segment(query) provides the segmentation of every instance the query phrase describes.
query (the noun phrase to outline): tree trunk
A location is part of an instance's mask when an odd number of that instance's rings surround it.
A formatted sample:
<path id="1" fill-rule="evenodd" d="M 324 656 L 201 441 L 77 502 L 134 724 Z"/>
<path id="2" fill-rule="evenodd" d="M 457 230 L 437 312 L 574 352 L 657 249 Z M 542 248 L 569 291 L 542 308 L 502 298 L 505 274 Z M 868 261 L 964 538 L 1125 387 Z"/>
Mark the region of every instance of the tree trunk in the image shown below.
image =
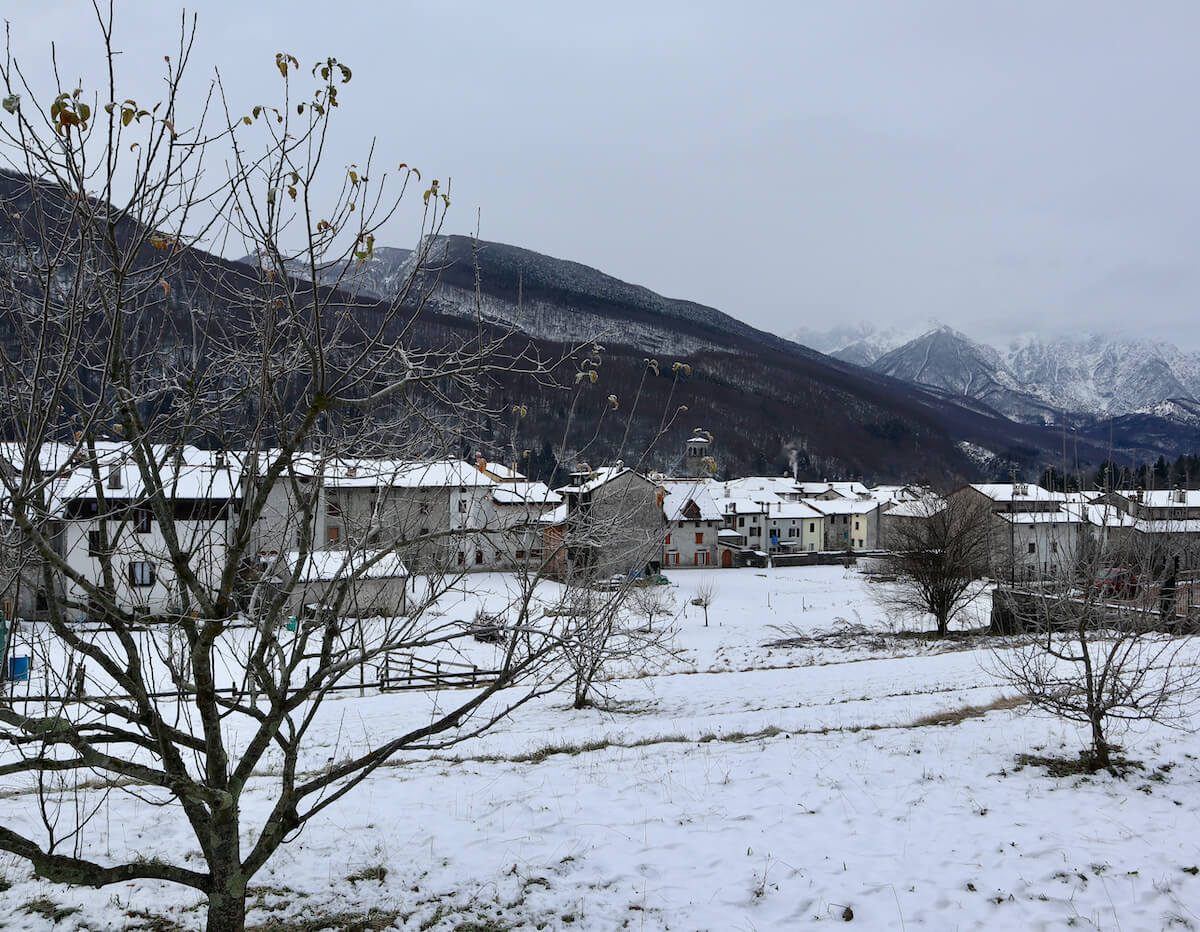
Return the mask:
<path id="1" fill-rule="evenodd" d="M 1102 718 L 1094 715 L 1091 722 L 1092 738 L 1093 769 L 1098 770 L 1102 768 L 1109 769 L 1112 765 L 1110 754 L 1110 749 L 1105 739 Z"/>
<path id="2" fill-rule="evenodd" d="M 948 633 L 948 620 L 944 615 L 940 614 L 936 616 L 937 633 L 939 637 L 945 637 Z"/>
<path id="3" fill-rule="evenodd" d="M 218 890 L 215 886 L 208 891 L 208 911 L 205 932 L 244 932 L 246 915 L 245 885 L 243 880 L 240 884 L 240 893 L 233 892 L 239 885 L 227 885 L 226 889 Z"/>
<path id="4" fill-rule="evenodd" d="M 232 811 L 223 813 L 213 822 L 215 856 L 209 858 L 208 912 L 205 932 L 244 932 L 246 911 L 245 897 L 248 879 L 241 865 L 239 828 L 235 806 Z"/>

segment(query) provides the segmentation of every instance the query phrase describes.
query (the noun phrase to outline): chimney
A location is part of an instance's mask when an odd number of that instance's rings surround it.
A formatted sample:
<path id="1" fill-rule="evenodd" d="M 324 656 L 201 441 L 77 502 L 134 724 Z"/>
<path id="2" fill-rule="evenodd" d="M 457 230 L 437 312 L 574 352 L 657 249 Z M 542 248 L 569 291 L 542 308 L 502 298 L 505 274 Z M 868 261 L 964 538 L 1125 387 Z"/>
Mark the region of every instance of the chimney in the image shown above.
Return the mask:
<path id="1" fill-rule="evenodd" d="M 485 472 L 488 464 L 486 458 L 481 455 L 477 455 L 476 464 L 477 469 L 481 472 Z"/>

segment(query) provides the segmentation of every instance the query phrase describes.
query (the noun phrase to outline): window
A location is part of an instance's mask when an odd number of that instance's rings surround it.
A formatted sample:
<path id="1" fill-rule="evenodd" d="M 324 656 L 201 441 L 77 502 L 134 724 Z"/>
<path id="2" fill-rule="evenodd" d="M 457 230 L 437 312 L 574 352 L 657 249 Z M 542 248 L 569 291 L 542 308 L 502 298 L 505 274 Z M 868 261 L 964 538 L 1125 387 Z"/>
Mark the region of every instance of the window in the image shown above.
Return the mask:
<path id="1" fill-rule="evenodd" d="M 340 537 L 340 527 L 335 525 L 333 526 L 329 526 L 327 530 L 327 536 L 328 542 L 333 543 L 339 542 Z"/>
<path id="2" fill-rule="evenodd" d="M 462 566 L 465 562 L 465 556 L 464 552 L 460 551 L 457 554 L 457 565 Z"/>
<path id="3" fill-rule="evenodd" d="M 517 550 L 514 557 L 518 560 L 525 560 L 525 550 Z"/>
<path id="4" fill-rule="evenodd" d="M 703 545 L 704 541 L 704 536 L 703 532 L 699 532 L 695 534 L 695 543 L 698 545 Z"/>
<path id="5" fill-rule="evenodd" d="M 140 506 L 134 509 L 133 521 L 135 533 L 144 534 L 151 532 L 152 511 L 147 507 Z"/>
<path id="6" fill-rule="evenodd" d="M 670 546 L 671 542 L 671 534 L 668 533 L 665 538 L 665 546 Z"/>
<path id="7" fill-rule="evenodd" d="M 532 559 L 538 560 L 542 559 L 543 553 L 542 549 L 533 549 L 529 552 Z"/>
<path id="8" fill-rule="evenodd" d="M 1036 543 L 1031 540 L 1028 544 L 1028 553 L 1032 554 L 1036 553 Z"/>
<path id="9" fill-rule="evenodd" d="M 335 517 L 340 517 L 342 513 L 339 502 L 337 500 L 330 498 L 327 502 L 327 515 Z"/>
<path id="10" fill-rule="evenodd" d="M 100 531 L 89 531 L 87 535 L 88 541 L 88 555 L 94 557 L 103 556 L 104 553 Z"/>
<path id="11" fill-rule="evenodd" d="M 859 529 L 859 522 L 857 519 L 854 523 L 854 528 L 857 532 Z"/>
<path id="12" fill-rule="evenodd" d="M 136 587 L 149 587 L 154 585 L 155 579 L 155 567 L 153 563 L 146 561 L 135 561 L 128 564 L 128 574 L 130 585 Z"/>
<path id="13" fill-rule="evenodd" d="M 458 501 L 457 509 L 460 514 L 466 514 L 468 509 L 468 504 L 466 499 L 460 498 Z"/>
<path id="14" fill-rule="evenodd" d="M 419 534 L 423 537 L 429 534 L 429 527 L 423 527 L 419 529 Z"/>
<path id="15" fill-rule="evenodd" d="M 1050 549 L 1051 553 L 1058 553 L 1058 541 L 1051 541 L 1050 545 Z"/>
<path id="16" fill-rule="evenodd" d="M 430 514 L 431 508 L 430 504 L 426 502 L 423 502 L 418 504 L 418 510 L 419 514 L 423 516 Z"/>
<path id="17" fill-rule="evenodd" d="M 749 531 L 749 536 L 754 537 L 761 536 L 761 528 L 756 526 L 752 526 Z"/>
<path id="18" fill-rule="evenodd" d="M 815 522 L 810 522 L 809 527 L 809 532 L 811 533 L 815 533 Z"/>
<path id="19" fill-rule="evenodd" d="M 744 527 L 745 523 L 745 518 L 743 517 L 739 517 L 738 520 L 738 527 Z"/>
<path id="20" fill-rule="evenodd" d="M 481 565 L 484 561 L 484 556 L 482 550 L 475 550 L 475 561 L 476 565 Z"/>

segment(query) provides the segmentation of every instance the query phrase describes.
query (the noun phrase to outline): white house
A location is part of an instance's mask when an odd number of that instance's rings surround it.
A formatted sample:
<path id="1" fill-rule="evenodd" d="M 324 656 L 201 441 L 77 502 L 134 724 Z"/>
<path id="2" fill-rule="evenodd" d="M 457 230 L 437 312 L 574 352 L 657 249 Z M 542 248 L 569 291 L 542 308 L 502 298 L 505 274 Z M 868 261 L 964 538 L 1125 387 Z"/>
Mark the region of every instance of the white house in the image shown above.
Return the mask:
<path id="1" fill-rule="evenodd" d="M 876 550 L 879 546 L 879 505 L 874 499 L 868 498 L 838 498 L 819 500 L 808 500 L 808 504 L 825 517 L 824 535 L 824 549 L 828 551 L 865 550 Z"/>
<path id="2" fill-rule="evenodd" d="M 188 612 L 195 607 L 196 593 L 179 579 L 165 535 L 164 520 L 187 556 L 186 567 L 196 581 L 194 585 L 211 597 L 220 585 L 231 529 L 239 503 L 239 476 L 235 465 L 220 453 L 188 447 L 156 449 L 153 473 L 162 484 L 161 495 L 148 490 L 126 444 L 105 444 L 90 462 L 80 453 L 60 471 L 55 490 L 60 505 L 61 553 L 71 570 L 63 584 L 68 603 L 78 606 L 80 617 L 86 617 L 95 595 L 88 586 L 104 590 L 115 604 L 126 611 L 153 614 Z"/>
<path id="3" fill-rule="evenodd" d="M 769 507 L 766 516 L 766 525 L 770 552 L 775 553 L 783 550 L 812 552 L 824 549 L 825 515 L 810 503 L 793 501 L 781 501 Z"/>
<path id="4" fill-rule="evenodd" d="M 719 533 L 724 524 L 724 517 L 720 508 L 712 496 L 709 483 L 704 480 L 661 479 L 664 493 L 663 509 L 667 524 L 664 545 L 664 567 L 700 567 L 717 565 Z"/>

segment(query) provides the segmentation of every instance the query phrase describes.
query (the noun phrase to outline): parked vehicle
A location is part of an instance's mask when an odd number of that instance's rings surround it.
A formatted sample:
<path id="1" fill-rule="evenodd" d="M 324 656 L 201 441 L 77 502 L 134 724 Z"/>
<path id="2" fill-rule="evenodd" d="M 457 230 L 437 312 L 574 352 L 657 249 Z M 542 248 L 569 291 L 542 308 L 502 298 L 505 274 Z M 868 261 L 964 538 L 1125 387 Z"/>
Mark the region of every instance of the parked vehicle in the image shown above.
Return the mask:
<path id="1" fill-rule="evenodd" d="M 1139 582 L 1138 578 L 1131 569 L 1122 567 L 1111 567 L 1101 570 L 1095 577 L 1092 584 L 1093 591 L 1104 597 L 1129 598 L 1137 594 Z"/>

